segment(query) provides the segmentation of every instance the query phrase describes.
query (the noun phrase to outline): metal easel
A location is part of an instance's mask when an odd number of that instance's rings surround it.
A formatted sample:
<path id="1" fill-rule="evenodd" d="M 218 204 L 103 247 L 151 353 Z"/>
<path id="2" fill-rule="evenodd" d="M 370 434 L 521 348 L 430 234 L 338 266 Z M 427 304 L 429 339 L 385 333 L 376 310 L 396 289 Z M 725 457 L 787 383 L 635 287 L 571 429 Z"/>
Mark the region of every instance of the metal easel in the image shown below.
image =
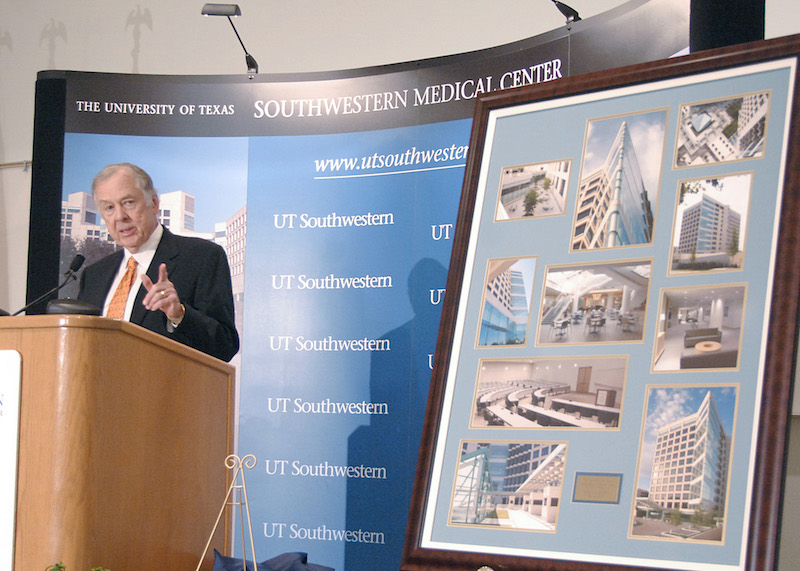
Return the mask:
<path id="1" fill-rule="evenodd" d="M 234 470 L 233 476 L 226 495 L 217 518 L 199 562 L 196 571 L 200 570 L 213 538 L 216 532 L 226 507 L 239 507 L 239 521 L 242 531 L 241 537 L 243 561 L 243 571 L 248 571 L 248 565 L 245 553 L 245 539 L 244 535 L 245 513 L 246 511 L 246 521 L 249 534 L 251 554 L 254 567 L 252 571 L 256 571 L 257 561 L 254 545 L 252 528 L 245 482 L 244 468 L 251 469 L 255 466 L 257 461 L 254 455 L 248 454 L 242 458 L 232 453 L 225 460 L 225 466 L 230 470 Z"/>

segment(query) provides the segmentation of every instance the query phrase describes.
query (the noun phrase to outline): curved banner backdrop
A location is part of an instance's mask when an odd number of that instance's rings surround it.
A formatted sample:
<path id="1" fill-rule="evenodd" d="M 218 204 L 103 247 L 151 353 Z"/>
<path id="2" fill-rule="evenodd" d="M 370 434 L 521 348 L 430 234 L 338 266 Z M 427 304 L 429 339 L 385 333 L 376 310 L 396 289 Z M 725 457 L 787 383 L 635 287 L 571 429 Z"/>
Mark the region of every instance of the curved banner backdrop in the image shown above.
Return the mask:
<path id="1" fill-rule="evenodd" d="M 149 171 L 161 196 L 162 222 L 176 233 L 204 236 L 225 246 L 231 268 L 242 349 L 233 362 L 238 366 L 238 453 L 255 455 L 258 465 L 247 474 L 247 489 L 258 560 L 295 550 L 309 553 L 310 561 L 342 570 L 395 569 L 399 566 L 454 228 L 467 153 L 474 99 L 482 93 L 557 80 L 569 75 L 669 57 L 688 49 L 688 0 L 636 0 L 598 16 L 523 42 L 468 54 L 355 71 L 285 76 L 150 76 L 51 71 L 39 74 L 34 157 L 29 300 L 50 288 L 58 277 L 52 251 L 67 265 L 78 250 L 91 261 L 108 252 L 107 233 L 90 197 L 91 178 L 107 163 L 134 162 Z M 556 137 L 558 125 L 550 132 L 531 132 L 531 138 Z"/>

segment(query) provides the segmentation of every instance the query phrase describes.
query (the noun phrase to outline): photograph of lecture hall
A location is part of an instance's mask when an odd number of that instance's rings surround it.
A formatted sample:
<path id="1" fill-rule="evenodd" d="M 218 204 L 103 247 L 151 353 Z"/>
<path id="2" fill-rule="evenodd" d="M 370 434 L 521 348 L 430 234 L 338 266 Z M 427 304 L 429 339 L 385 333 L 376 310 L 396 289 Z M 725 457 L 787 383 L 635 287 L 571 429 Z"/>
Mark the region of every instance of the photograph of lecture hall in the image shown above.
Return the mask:
<path id="1" fill-rule="evenodd" d="M 653 367 L 654 371 L 669 371 L 691 369 L 735 368 L 738 364 L 746 287 L 742 285 L 669 289 L 662 291 Z"/>
<path id="2" fill-rule="evenodd" d="M 604 263 L 571 267 L 548 268 L 537 344 L 557 344 L 610 343 L 642 340 L 644 333 L 644 319 L 650 281 L 651 262 L 647 260 Z"/>
<path id="3" fill-rule="evenodd" d="M 476 387 L 475 404 L 470 426 L 476 427 L 615 429 L 619 424 L 626 376 L 627 356 L 595 357 L 562 358 L 482 359 Z"/>

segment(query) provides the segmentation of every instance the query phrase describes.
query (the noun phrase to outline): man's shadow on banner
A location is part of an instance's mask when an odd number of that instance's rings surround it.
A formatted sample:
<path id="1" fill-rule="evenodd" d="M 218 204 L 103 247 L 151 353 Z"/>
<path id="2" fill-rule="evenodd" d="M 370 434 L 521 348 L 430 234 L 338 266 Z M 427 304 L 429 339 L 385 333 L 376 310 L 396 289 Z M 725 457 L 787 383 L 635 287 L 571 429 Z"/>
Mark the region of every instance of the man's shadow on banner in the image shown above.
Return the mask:
<path id="1" fill-rule="evenodd" d="M 371 416 L 370 425 L 358 427 L 351 435 L 348 442 L 348 465 L 385 468 L 385 479 L 349 478 L 347 486 L 347 529 L 353 531 L 372 532 L 376 535 L 361 534 L 362 541 L 346 543 L 345 552 L 346 571 L 368 570 L 399 570 L 431 375 L 432 355 L 435 349 L 441 310 L 441 298 L 438 294 L 445 286 L 448 272 L 437 260 L 423 257 L 412 269 L 408 281 L 408 291 L 414 315 L 412 319 L 381 337 L 390 341 L 390 351 L 373 352 L 371 358 L 370 387 L 370 403 L 387 404 L 388 414 Z"/>

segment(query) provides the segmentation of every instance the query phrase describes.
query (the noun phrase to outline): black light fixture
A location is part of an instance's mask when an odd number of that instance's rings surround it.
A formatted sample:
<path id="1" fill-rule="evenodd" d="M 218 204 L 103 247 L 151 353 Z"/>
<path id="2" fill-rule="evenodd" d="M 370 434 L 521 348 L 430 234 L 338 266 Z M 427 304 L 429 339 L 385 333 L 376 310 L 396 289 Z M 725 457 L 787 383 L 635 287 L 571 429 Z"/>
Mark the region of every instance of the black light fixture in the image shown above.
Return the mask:
<path id="1" fill-rule="evenodd" d="M 225 16 L 230 23 L 245 53 L 247 69 L 249 74 L 258 74 L 258 65 L 255 59 L 248 52 L 231 18 L 241 16 L 241 10 L 237 4 L 220 4 L 208 3 L 203 6 L 201 13 L 205 16 Z"/>
<path id="2" fill-rule="evenodd" d="M 557 0 L 552 0 L 558 9 L 565 17 L 567 26 L 574 22 L 580 21 L 581 19 L 577 11 L 571 7 Z"/>

